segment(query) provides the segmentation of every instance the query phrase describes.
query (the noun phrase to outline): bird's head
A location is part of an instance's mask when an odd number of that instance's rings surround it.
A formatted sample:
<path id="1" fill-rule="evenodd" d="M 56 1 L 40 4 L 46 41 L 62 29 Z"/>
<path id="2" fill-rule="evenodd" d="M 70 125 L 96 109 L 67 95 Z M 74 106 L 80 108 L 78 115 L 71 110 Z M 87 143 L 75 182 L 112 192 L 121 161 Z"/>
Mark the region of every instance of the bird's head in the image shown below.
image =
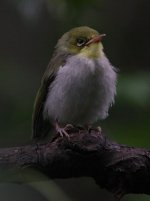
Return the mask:
<path id="1" fill-rule="evenodd" d="M 103 54 L 103 46 L 101 42 L 102 38 L 106 35 L 104 34 L 100 34 L 95 30 L 86 26 L 80 26 L 82 27 L 77 27 L 72 29 L 63 35 L 59 40 L 56 46 L 56 51 L 59 52 L 67 52 L 68 54 L 79 55 L 84 56 L 90 58 L 100 58 Z"/>

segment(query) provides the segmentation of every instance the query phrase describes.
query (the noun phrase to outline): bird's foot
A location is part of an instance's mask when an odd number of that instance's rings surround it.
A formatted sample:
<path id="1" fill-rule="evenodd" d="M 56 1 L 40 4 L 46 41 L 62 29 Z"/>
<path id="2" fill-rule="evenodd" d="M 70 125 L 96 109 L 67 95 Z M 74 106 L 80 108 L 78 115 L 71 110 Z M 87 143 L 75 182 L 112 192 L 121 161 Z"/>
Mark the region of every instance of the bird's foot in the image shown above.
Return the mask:
<path id="1" fill-rule="evenodd" d="M 56 130 L 58 134 L 62 137 L 66 137 L 69 138 L 69 135 L 65 129 L 66 128 L 58 127 L 57 126 Z"/>
<path id="2" fill-rule="evenodd" d="M 95 130 L 99 132 L 100 133 L 102 133 L 102 130 L 100 126 L 97 126 Z"/>
<path id="3" fill-rule="evenodd" d="M 98 126 L 95 128 L 93 128 L 90 124 L 89 126 L 88 124 L 87 129 L 89 133 L 93 130 L 94 130 L 100 133 L 102 132 L 102 130 L 100 126 Z"/>
<path id="4" fill-rule="evenodd" d="M 91 126 L 93 125 L 89 124 L 87 125 L 79 125 L 75 127 L 79 130 L 79 132 L 85 131 L 83 130 L 87 130 L 89 133 L 93 130 L 98 131 L 96 132 L 102 133 L 102 130 L 100 126 L 98 126 L 95 128 Z"/>
<path id="5" fill-rule="evenodd" d="M 65 130 L 69 130 L 74 129 L 74 126 L 71 124 L 67 124 L 64 128 Z"/>
<path id="6" fill-rule="evenodd" d="M 74 128 L 74 126 L 70 124 L 68 124 L 64 127 L 60 127 L 57 121 L 55 124 L 56 133 L 57 132 L 61 137 L 65 137 L 70 138 L 69 133 L 68 135 L 68 131 Z"/>

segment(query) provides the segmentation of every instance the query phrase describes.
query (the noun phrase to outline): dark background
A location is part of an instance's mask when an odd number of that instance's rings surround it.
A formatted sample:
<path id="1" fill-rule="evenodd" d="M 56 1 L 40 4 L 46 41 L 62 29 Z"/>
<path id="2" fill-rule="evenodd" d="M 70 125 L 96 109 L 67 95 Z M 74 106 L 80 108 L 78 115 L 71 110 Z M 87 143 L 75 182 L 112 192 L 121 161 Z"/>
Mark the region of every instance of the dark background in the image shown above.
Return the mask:
<path id="1" fill-rule="evenodd" d="M 0 143 L 1 147 L 19 145 L 30 141 L 31 129 L 31 117 L 33 104 L 36 92 L 39 86 L 41 77 L 48 63 L 55 45 L 60 36 L 71 28 L 77 26 L 86 25 L 96 29 L 101 33 L 105 33 L 108 35 L 103 42 L 105 48 L 105 52 L 109 58 L 112 64 L 120 69 L 117 90 L 116 104 L 110 111 L 109 117 L 104 121 L 100 123 L 108 136 L 117 142 L 140 147 L 150 147 L 150 0 L 128 0 L 124 1 L 116 0 L 53 0 L 1 0 L 0 5 L 0 106 Z M 67 201 L 85 201 L 112 200 L 112 196 L 107 192 L 98 188 L 92 179 L 83 178 L 81 179 L 60 180 L 54 181 L 40 182 L 23 185 L 4 183 L 0 183 L 0 197 L 3 201 L 22 200 L 43 201 L 48 200 L 57 201 L 62 200 Z M 122 199 L 127 201 L 134 200 L 150 201 L 150 196 L 138 195 L 130 195 Z M 38 177 L 44 177 L 40 174 L 37 174 Z"/>

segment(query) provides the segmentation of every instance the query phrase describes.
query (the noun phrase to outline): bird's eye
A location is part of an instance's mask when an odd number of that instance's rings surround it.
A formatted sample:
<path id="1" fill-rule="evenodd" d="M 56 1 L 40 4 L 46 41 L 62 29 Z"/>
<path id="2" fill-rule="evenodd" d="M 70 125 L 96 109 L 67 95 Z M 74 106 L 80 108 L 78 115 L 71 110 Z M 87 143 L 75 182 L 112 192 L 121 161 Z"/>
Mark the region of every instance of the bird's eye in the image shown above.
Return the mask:
<path id="1" fill-rule="evenodd" d="M 77 41 L 77 46 L 80 47 L 84 45 L 86 45 L 84 44 L 88 41 L 87 40 L 86 38 L 78 38 Z"/>

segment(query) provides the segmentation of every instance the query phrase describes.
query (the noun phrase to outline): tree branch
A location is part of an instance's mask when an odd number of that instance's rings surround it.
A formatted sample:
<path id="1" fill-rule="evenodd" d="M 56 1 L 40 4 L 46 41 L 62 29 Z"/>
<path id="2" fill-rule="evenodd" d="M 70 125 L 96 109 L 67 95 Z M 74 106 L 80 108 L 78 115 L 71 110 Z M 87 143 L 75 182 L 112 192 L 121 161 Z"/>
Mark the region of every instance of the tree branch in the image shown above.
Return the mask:
<path id="1" fill-rule="evenodd" d="M 130 193 L 141 193 L 150 194 L 150 150 L 136 148 L 118 144 L 109 140 L 101 133 L 94 128 L 89 134 L 86 130 L 82 130 L 79 134 L 78 130 L 71 131 L 69 139 L 65 137 L 64 138 L 58 137 L 48 142 L 40 143 L 31 143 L 33 144 L 18 147 L 4 148 L 0 148 L 0 169 L 9 170 L 21 170 L 26 167 L 32 167 L 36 168 L 52 178 L 65 178 L 86 176 L 94 178 L 97 184 L 102 188 L 104 188 L 113 193 L 118 201 L 123 195 Z"/>

